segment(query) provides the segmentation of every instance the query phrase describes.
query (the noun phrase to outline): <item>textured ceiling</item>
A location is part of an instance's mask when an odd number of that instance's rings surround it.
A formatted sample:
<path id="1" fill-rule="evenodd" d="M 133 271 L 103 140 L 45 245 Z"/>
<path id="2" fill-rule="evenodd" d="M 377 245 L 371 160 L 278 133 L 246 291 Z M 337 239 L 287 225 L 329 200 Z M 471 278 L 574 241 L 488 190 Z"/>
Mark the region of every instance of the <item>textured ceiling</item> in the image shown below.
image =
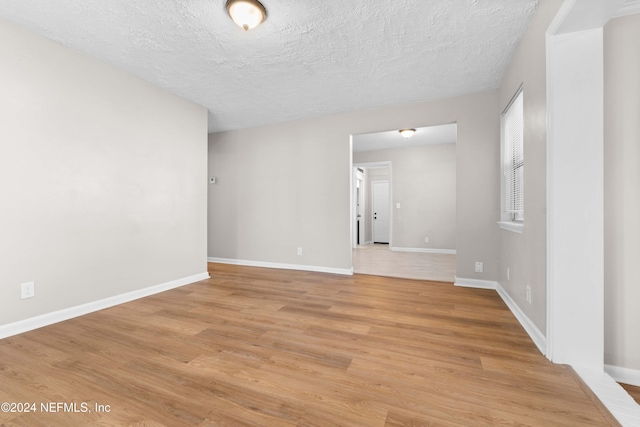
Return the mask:
<path id="1" fill-rule="evenodd" d="M 428 145 L 455 143 L 457 139 L 457 124 L 448 124 L 444 125 L 417 128 L 415 134 L 407 140 L 397 130 L 382 132 L 353 135 L 353 151 L 357 152 L 399 148 Z"/>
<path id="2" fill-rule="evenodd" d="M 245 33 L 230 20 L 224 7 L 225 0 L 1 0 L 0 15 L 45 36 L 127 71 L 208 108 L 210 132 L 249 127 L 297 119 L 447 97 L 496 88 L 537 4 L 537 0 L 397 0 L 391 1 L 361 0 L 263 0 L 269 18 L 256 29 Z"/>

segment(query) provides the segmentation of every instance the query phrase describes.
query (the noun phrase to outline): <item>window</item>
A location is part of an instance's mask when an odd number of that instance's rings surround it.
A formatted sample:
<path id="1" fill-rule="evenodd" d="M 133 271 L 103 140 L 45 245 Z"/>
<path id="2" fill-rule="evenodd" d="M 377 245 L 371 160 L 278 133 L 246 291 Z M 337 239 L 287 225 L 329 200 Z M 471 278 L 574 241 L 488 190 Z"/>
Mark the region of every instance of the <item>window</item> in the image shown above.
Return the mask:
<path id="1" fill-rule="evenodd" d="M 524 196 L 523 192 L 524 164 L 523 136 L 524 132 L 523 99 L 523 92 L 520 88 L 501 116 L 502 168 L 503 175 L 502 184 L 502 206 L 501 227 L 512 230 L 521 232 L 524 219 Z"/>

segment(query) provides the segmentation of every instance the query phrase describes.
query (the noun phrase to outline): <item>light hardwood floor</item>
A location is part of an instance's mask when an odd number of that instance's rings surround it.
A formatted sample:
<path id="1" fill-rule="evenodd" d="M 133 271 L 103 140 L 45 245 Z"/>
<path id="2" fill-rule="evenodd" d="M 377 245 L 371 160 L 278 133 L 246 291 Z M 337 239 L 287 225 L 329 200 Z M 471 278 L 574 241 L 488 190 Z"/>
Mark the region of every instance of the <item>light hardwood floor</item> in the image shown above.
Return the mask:
<path id="1" fill-rule="evenodd" d="M 640 404 L 640 387 L 626 384 L 621 384 L 621 385 L 638 404 Z"/>
<path id="2" fill-rule="evenodd" d="M 353 249 L 353 261 L 355 273 L 381 276 L 450 282 L 454 282 L 456 267 L 456 255 L 443 254 L 415 253 L 391 251 L 388 244 L 371 244 L 367 245 L 360 245 Z M 640 404 L 640 387 L 624 384 L 620 385 Z"/>
<path id="3" fill-rule="evenodd" d="M 354 273 L 394 277 L 451 282 L 455 281 L 456 261 L 456 254 L 438 254 L 411 252 L 390 251 L 388 244 L 372 244 L 359 246 L 352 250 Z"/>
<path id="4" fill-rule="evenodd" d="M 541 355 L 495 291 L 458 288 L 451 284 L 360 275 L 346 276 L 210 264 L 210 279 L 0 341 L 0 402 L 41 402 L 86 403 L 92 412 L 27 413 L 0 413 L 1 425 L 40 426 L 134 425 L 139 426 L 483 426 L 509 425 L 532 426 L 598 426 L 617 425 L 568 367 L 552 364 Z M 95 404 L 109 405 L 110 412 L 95 412 Z"/>

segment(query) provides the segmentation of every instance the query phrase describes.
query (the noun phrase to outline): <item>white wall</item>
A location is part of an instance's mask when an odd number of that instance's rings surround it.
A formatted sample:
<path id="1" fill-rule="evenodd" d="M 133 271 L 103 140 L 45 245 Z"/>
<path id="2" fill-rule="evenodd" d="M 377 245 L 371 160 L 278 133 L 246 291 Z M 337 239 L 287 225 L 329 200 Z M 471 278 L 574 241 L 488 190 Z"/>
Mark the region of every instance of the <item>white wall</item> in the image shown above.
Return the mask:
<path id="1" fill-rule="evenodd" d="M 0 20 L 0 118 L 0 326 L 75 306 L 206 272 L 206 145 L 207 111 L 203 108 L 47 39 L 35 35 L 7 21 Z M 20 282 L 36 281 L 36 297 L 20 300 Z"/>
<path id="2" fill-rule="evenodd" d="M 640 51 L 638 43 L 640 39 L 640 13 L 611 20 L 604 28 L 604 62 L 605 140 L 604 144 L 605 174 L 605 249 L 604 253 L 605 283 L 605 364 L 640 371 L 640 334 L 638 330 L 640 323 L 640 290 L 637 265 L 640 258 L 640 82 Z"/>
<path id="3" fill-rule="evenodd" d="M 393 178 L 392 183 L 392 208 L 393 212 L 392 243 L 395 248 L 456 250 L 456 150 L 454 142 L 448 144 L 428 145 L 395 149 L 357 152 L 353 153 L 353 163 L 362 163 L 384 161 L 391 161 Z M 396 208 L 396 203 L 400 203 L 401 209 Z M 429 243 L 424 241 L 428 235 Z"/>
<path id="4" fill-rule="evenodd" d="M 209 174 L 219 177 L 219 184 L 211 185 L 209 193 L 209 257 L 345 269 L 351 269 L 351 156 L 350 135 L 411 127 L 421 127 L 456 122 L 458 127 L 456 151 L 457 273 L 459 277 L 487 280 L 498 280 L 498 237 L 496 219 L 499 215 L 499 128 L 496 90 L 463 96 L 381 109 L 303 120 L 250 129 L 218 133 L 209 135 Z M 474 261 L 485 261 L 484 273 L 474 273 Z M 303 256 L 296 256 L 296 247 L 304 247 Z"/>
<path id="5" fill-rule="evenodd" d="M 524 176 L 524 192 L 525 216 L 523 233 L 519 234 L 505 230 L 500 230 L 500 267 L 499 282 L 512 299 L 544 335 L 546 328 L 546 142 L 546 59 L 545 32 L 559 8 L 561 1 L 541 1 L 535 14 L 506 72 L 499 90 L 498 116 L 502 113 L 518 89 L 522 84 L 524 93 L 524 153 L 525 157 Z M 526 301 L 526 286 L 531 288 L 532 304 Z"/>

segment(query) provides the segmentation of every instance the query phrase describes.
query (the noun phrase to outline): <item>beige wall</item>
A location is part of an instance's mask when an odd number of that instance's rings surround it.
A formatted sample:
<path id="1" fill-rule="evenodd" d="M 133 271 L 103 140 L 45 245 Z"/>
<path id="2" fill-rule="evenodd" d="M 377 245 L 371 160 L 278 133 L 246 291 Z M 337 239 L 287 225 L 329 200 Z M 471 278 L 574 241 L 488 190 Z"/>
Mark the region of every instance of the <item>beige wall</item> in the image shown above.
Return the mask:
<path id="1" fill-rule="evenodd" d="M 209 186 L 209 256 L 213 257 L 347 269 L 351 268 L 351 162 L 350 135 L 412 127 L 457 123 L 456 184 L 457 273 L 459 277 L 489 280 L 498 280 L 498 235 L 496 221 L 499 215 L 499 131 L 496 90 L 459 97 L 272 125 L 257 128 L 211 134 L 209 138 L 209 174 L 219 177 L 219 184 Z M 474 261 L 485 261 L 484 273 L 474 273 Z M 303 256 L 296 256 L 296 247 L 304 247 Z"/>
<path id="2" fill-rule="evenodd" d="M 546 334 L 546 61 L 545 32 L 563 1 L 555 0 L 542 0 L 506 72 L 499 90 L 498 116 L 502 113 L 520 86 L 523 85 L 525 126 L 524 141 L 525 166 L 524 189 L 525 215 L 523 234 L 519 234 L 505 230 L 500 230 L 500 267 L 499 282 L 524 313 L 530 318 L 542 333 Z M 526 285 L 531 287 L 532 304 L 526 302 Z M 507 280 L 507 267 L 511 273 Z"/>
<path id="3" fill-rule="evenodd" d="M 151 286 L 206 272 L 206 143 L 207 113 L 205 109 L 131 76 L 0 19 L 0 116 L 3 122 L 0 131 L 0 326 L 21 320 Z M 36 297 L 20 300 L 20 283 L 35 280 Z"/>
<path id="4" fill-rule="evenodd" d="M 605 364 L 636 370 L 640 370 L 640 334 L 638 330 L 640 323 L 640 286 L 636 269 L 640 258 L 640 46 L 640 13 L 611 20 L 604 28 L 605 117 L 605 183 Z"/>
<path id="5" fill-rule="evenodd" d="M 455 250 L 456 232 L 456 152 L 455 143 L 360 152 L 353 152 L 353 163 L 388 161 L 392 162 L 392 201 L 393 221 L 391 238 L 393 247 Z M 396 208 L 396 203 L 400 203 L 401 209 Z M 429 243 L 424 241 L 428 235 Z"/>

